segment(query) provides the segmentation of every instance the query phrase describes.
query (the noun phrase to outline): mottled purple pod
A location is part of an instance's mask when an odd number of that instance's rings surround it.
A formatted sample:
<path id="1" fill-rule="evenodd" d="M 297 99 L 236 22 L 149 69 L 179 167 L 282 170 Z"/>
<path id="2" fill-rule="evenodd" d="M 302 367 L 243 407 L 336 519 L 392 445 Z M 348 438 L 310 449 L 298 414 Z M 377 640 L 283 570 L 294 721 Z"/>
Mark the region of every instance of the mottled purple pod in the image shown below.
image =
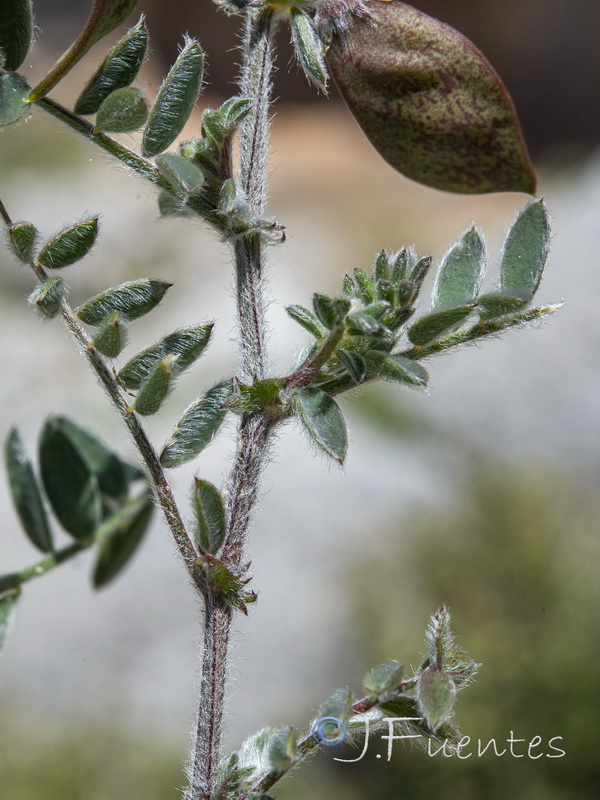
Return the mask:
<path id="1" fill-rule="evenodd" d="M 327 61 L 332 75 L 350 109 L 368 138 L 385 160 L 409 178 L 441 190 L 472 194 L 499 191 L 535 192 L 536 180 L 513 103 L 502 81 L 484 56 L 467 38 L 449 26 L 398 0 L 364 0 L 363 4 L 372 19 L 351 15 L 334 36 L 327 53 Z"/>

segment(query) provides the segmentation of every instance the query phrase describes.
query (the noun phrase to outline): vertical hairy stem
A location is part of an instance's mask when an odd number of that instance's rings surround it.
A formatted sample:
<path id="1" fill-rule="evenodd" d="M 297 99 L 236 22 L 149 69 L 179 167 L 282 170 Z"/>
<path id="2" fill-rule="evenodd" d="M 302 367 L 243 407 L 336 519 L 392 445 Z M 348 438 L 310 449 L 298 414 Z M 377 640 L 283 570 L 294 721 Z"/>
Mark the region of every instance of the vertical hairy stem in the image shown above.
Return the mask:
<path id="1" fill-rule="evenodd" d="M 226 686 L 231 607 L 209 587 L 206 593 L 203 646 L 199 706 L 186 800 L 216 800 L 215 777 L 220 756 L 222 720 Z M 266 164 L 268 153 L 269 112 L 273 63 L 272 41 L 273 13 L 251 9 L 247 11 L 240 86 L 242 95 L 253 100 L 252 110 L 244 122 L 240 139 L 240 182 L 254 218 L 261 219 L 266 207 Z M 236 457 L 228 485 L 228 530 L 223 550 L 223 558 L 234 571 L 242 566 L 244 541 L 258 493 L 261 472 L 266 458 L 271 423 L 263 414 L 243 416 L 239 427 Z M 263 246 L 259 232 L 238 237 L 234 244 L 239 337 L 240 378 L 245 382 L 266 377 L 265 324 L 262 266 Z"/>

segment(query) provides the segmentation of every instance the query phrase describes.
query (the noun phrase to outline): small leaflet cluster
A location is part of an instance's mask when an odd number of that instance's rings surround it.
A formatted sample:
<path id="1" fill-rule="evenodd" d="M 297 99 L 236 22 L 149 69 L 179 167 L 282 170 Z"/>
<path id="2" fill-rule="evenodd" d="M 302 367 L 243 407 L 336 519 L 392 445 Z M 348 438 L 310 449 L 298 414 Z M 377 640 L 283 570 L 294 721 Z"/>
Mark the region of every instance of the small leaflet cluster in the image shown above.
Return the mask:
<path id="1" fill-rule="evenodd" d="M 312 440 L 326 454 L 343 463 L 347 448 L 346 424 L 334 396 L 377 378 L 422 388 L 429 376 L 419 361 L 450 347 L 469 342 L 552 312 L 556 307 L 528 309 L 539 285 L 546 261 L 550 234 L 549 218 L 543 200 L 530 202 L 521 212 L 508 233 L 501 257 L 499 290 L 480 294 L 486 267 L 486 249 L 482 234 L 474 227 L 464 233 L 443 258 L 436 276 L 430 311 L 414 322 L 415 305 L 424 281 L 432 265 L 432 257 L 418 258 L 412 249 L 403 249 L 396 253 L 380 252 L 370 275 L 360 268 L 344 278 L 342 293 L 334 298 L 319 293 L 313 296 L 312 310 L 298 305 L 287 307 L 288 314 L 314 337 L 298 368 L 283 381 L 285 395 L 289 396 L 295 413 Z"/>
<path id="2" fill-rule="evenodd" d="M 408 674 L 403 664 L 393 659 L 372 669 L 363 680 L 363 694 L 357 699 L 348 688 L 338 689 L 319 706 L 314 719 L 302 737 L 293 726 L 263 729 L 246 740 L 239 749 L 221 763 L 219 773 L 218 796 L 232 800 L 241 796 L 257 800 L 271 797 L 264 793 L 314 750 L 318 743 L 313 735 L 314 723 L 325 718 L 333 718 L 342 722 L 348 733 L 346 740 L 352 744 L 360 734 L 369 735 L 388 726 L 383 720 L 394 719 L 395 734 L 416 737 L 412 740 L 425 747 L 430 739 L 445 747 L 447 754 L 455 752 L 461 735 L 452 720 L 457 691 L 467 686 L 479 667 L 462 648 L 456 645 L 450 626 L 450 614 L 444 606 L 431 619 L 426 635 L 426 652 L 422 663 L 413 675 Z"/>
<path id="3" fill-rule="evenodd" d="M 97 589 L 103 587 L 118 575 L 140 544 L 149 524 L 153 511 L 153 503 L 148 487 L 132 496 L 131 487 L 145 480 L 145 475 L 135 466 L 122 460 L 105 444 L 86 429 L 64 417 L 57 416 L 47 418 L 39 437 L 38 460 L 39 481 L 32 461 L 17 429 L 11 429 L 5 445 L 5 459 L 12 498 L 26 536 L 35 547 L 44 554 L 59 556 L 61 552 L 56 550 L 52 523 L 47 510 L 48 505 L 64 531 L 83 548 L 98 543 L 92 582 Z M 3 583 L 11 576 L 3 576 Z"/>

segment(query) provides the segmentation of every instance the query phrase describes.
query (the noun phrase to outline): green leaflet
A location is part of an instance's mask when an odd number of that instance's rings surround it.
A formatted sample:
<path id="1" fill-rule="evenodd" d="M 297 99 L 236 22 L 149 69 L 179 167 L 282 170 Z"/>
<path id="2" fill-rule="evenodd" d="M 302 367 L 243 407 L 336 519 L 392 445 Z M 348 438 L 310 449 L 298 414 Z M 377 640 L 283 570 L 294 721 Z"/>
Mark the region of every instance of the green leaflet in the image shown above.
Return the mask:
<path id="1" fill-rule="evenodd" d="M 30 113 L 28 99 L 30 88 L 23 78 L 19 74 L 13 73 L 0 74 L 0 128 L 16 122 L 23 118 L 25 115 Z"/>
<path id="2" fill-rule="evenodd" d="M 33 17 L 31 0 L 2 0 L 0 12 L 0 49 L 4 56 L 4 69 L 11 71 L 17 70 L 26 58 L 32 43 L 33 33 Z"/>
<path id="3" fill-rule="evenodd" d="M 113 580 L 123 569 L 131 559 L 140 545 L 147 531 L 154 510 L 151 496 L 145 495 L 130 503 L 117 514 L 118 523 L 100 540 L 99 551 L 92 578 L 93 586 L 97 589 L 101 588 Z"/>
<path id="4" fill-rule="evenodd" d="M 160 88 L 153 107 L 143 136 L 142 151 L 145 156 L 155 156 L 163 152 L 178 136 L 188 119 L 199 95 L 202 81 L 204 56 L 201 47 L 197 42 L 187 39 L 183 48 Z"/>
<path id="5" fill-rule="evenodd" d="M 34 471 L 21 438 L 17 430 L 13 428 L 10 432 L 5 447 L 6 466 L 12 498 L 16 509 L 26 534 L 34 546 L 45 553 L 50 552 L 53 548 L 51 528 Z"/>
<path id="6" fill-rule="evenodd" d="M 462 236 L 443 258 L 433 291 L 433 310 L 439 311 L 472 303 L 476 298 L 485 270 L 485 244 L 482 237 L 477 229 L 473 227 Z"/>
<path id="7" fill-rule="evenodd" d="M 28 299 L 29 303 L 37 309 L 43 318 L 50 319 L 56 316 L 60 311 L 64 300 L 68 291 L 68 286 L 61 277 L 52 277 L 47 279 L 44 283 L 34 289 Z"/>
<path id="8" fill-rule="evenodd" d="M 55 514 L 64 529 L 76 539 L 84 540 L 93 535 L 101 519 L 102 507 L 98 481 L 85 460 L 64 430 L 61 418 L 49 417 L 42 431 L 39 448 L 39 457 L 40 469 L 45 492 Z"/>
<path id="9" fill-rule="evenodd" d="M 417 697 L 421 713 L 429 728 L 434 732 L 450 717 L 454 705 L 456 694 L 456 687 L 450 675 L 441 670 L 428 668 L 419 675 L 417 686 Z"/>
<path id="10" fill-rule="evenodd" d="M 34 259 L 37 242 L 40 234 L 33 224 L 26 222 L 21 222 L 15 224 L 8 229 L 8 240 L 11 248 L 17 259 L 26 264 L 30 264 Z"/>
<path id="11" fill-rule="evenodd" d="M 97 329 L 92 338 L 92 343 L 95 348 L 104 355 L 110 358 L 116 358 L 127 343 L 127 323 L 122 317 L 121 312 L 115 311 L 106 318 Z"/>
<path id="12" fill-rule="evenodd" d="M 90 299 L 77 310 L 77 317 L 87 324 L 98 325 L 102 323 L 107 316 L 115 311 L 120 311 L 126 320 L 136 319 L 150 312 L 162 299 L 171 284 L 160 280 L 142 279 L 124 283 L 118 286 L 110 288 Z"/>
<path id="13" fill-rule="evenodd" d="M 472 313 L 475 306 L 471 304 L 467 305 L 431 313 L 419 319 L 408 331 L 408 337 L 412 344 L 422 346 L 430 343 L 444 334 L 454 330 L 458 326 Z"/>
<path id="14" fill-rule="evenodd" d="M 180 330 L 168 335 L 146 348 L 128 361 L 118 373 L 118 377 L 125 386 L 130 389 L 138 389 L 141 384 L 147 377 L 154 366 L 160 359 L 169 354 L 173 354 L 178 356 L 175 367 L 178 374 L 180 373 L 192 364 L 202 355 L 208 344 L 212 333 L 213 324 L 199 326 L 195 326 Z"/>
<path id="15" fill-rule="evenodd" d="M 98 218 L 96 217 L 72 225 L 62 230 L 43 245 L 38 255 L 37 262 L 48 269 L 60 269 L 70 265 L 84 258 L 91 249 L 96 239 L 98 231 Z"/>
<path id="16" fill-rule="evenodd" d="M 320 89 L 325 90 L 327 82 L 327 70 L 324 58 L 324 48 L 311 17 L 298 8 L 290 8 L 291 17 L 290 21 L 293 41 L 297 58 L 308 80 L 316 84 Z"/>
<path id="17" fill-rule="evenodd" d="M 231 397 L 233 389 L 231 381 L 227 381 L 213 387 L 189 406 L 175 428 L 161 455 L 161 463 L 168 468 L 182 465 L 196 456 L 210 443 L 222 424 L 227 413 L 227 409 L 222 406 Z"/>
<path id="18" fill-rule="evenodd" d="M 29 98 L 30 102 L 34 102 L 45 96 L 75 65 L 89 50 L 95 44 L 114 30 L 128 17 L 135 7 L 137 0 L 94 0 L 90 14 L 80 35 L 63 56 L 56 63 L 48 74 L 32 91 Z"/>
<path id="19" fill-rule="evenodd" d="M 96 113 L 102 103 L 113 91 L 129 86 L 135 79 L 143 63 L 146 53 L 148 41 L 148 32 L 142 19 L 137 25 L 130 29 L 108 54 L 98 69 L 90 79 L 80 94 L 75 104 L 74 109 L 77 114 L 86 115 Z"/>
<path id="20" fill-rule="evenodd" d="M 148 103 L 142 95 L 140 90 L 132 87 L 125 87 L 114 91 L 104 99 L 97 113 L 95 129 L 106 132 L 127 133 L 140 129 L 145 123 L 148 117 Z"/>
<path id="21" fill-rule="evenodd" d="M 519 214 L 509 232 L 504 245 L 500 269 L 501 289 L 504 294 L 529 302 L 537 290 L 548 255 L 550 235 L 550 221 L 543 199 L 527 204 Z"/>
<path id="22" fill-rule="evenodd" d="M 428 373 L 418 362 L 399 355 L 390 355 L 374 351 L 365 354 L 365 359 L 368 369 L 371 374 L 411 386 L 422 387 L 426 385 L 428 380 Z"/>
<path id="23" fill-rule="evenodd" d="M 334 399 L 322 391 L 313 387 L 292 392 L 292 402 L 296 415 L 313 442 L 328 455 L 343 464 L 346 455 L 348 443 L 346 423 L 342 413 Z"/>
<path id="24" fill-rule="evenodd" d="M 197 544 L 201 550 L 216 555 L 224 541 L 226 533 L 226 515 L 221 494 L 217 488 L 210 482 L 196 478 L 194 482 L 193 501 L 197 525 Z"/>
<path id="25" fill-rule="evenodd" d="M 319 319 L 314 313 L 300 305 L 292 305 L 285 308 L 290 317 L 312 334 L 316 339 L 324 338 L 327 334 L 327 330 L 322 324 Z"/>
<path id="26" fill-rule="evenodd" d="M 134 404 L 133 409 L 142 416 L 148 416 L 157 412 L 173 387 L 175 375 L 175 364 L 177 356 L 169 354 L 157 362 L 141 385 Z"/>
<path id="27" fill-rule="evenodd" d="M 97 480 L 101 493 L 115 499 L 123 499 L 127 496 L 130 481 L 136 479 L 129 473 L 128 466 L 101 441 L 88 430 L 65 417 L 60 416 L 53 418 L 54 423 L 59 426 L 62 433 L 78 451 Z"/>
<path id="28" fill-rule="evenodd" d="M 513 191 L 534 192 L 536 181 L 511 98 L 500 79 L 482 53 L 465 37 L 449 26 L 398 0 L 387 2 L 364 0 L 364 5 L 375 22 L 349 14 L 340 27 L 343 32 L 334 37 L 326 57 L 332 75 L 350 109 L 368 138 L 384 159 L 406 176 L 431 187 L 453 192 L 474 193 Z"/>

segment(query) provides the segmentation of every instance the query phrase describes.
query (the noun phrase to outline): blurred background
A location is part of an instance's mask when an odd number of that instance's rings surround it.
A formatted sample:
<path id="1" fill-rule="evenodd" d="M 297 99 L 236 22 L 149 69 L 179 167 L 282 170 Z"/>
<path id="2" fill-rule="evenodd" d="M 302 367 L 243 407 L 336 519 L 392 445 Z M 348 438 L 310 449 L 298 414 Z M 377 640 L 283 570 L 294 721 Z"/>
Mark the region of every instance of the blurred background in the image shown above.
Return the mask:
<path id="1" fill-rule="evenodd" d="M 376 738 L 362 762 L 343 765 L 332 758 L 358 756 L 354 751 L 324 751 L 276 792 L 283 800 L 447 797 L 464 799 L 575 800 L 600 797 L 598 575 L 600 397 L 597 244 L 600 232 L 599 6 L 589 0 L 509 0 L 504 3 L 424 0 L 417 7 L 458 27 L 488 55 L 512 91 L 553 218 L 553 247 L 538 301 L 566 303 L 560 313 L 543 324 L 430 362 L 431 385 L 426 394 L 382 386 L 342 400 L 353 440 L 343 473 L 314 456 L 293 426 L 282 430 L 249 547 L 260 599 L 248 618 L 237 620 L 226 745 L 231 750 L 258 727 L 291 723 L 303 728 L 320 703 L 338 686 L 359 687 L 367 669 L 391 657 L 417 666 L 428 618 L 442 602 L 450 605 L 459 641 L 484 667 L 458 704 L 457 719 L 473 741 L 542 738 L 541 753 L 560 735 L 565 758 L 476 757 L 447 761 L 398 746 L 390 762 L 375 759 L 385 748 Z M 90 559 L 85 556 L 27 585 L 0 661 L 0 799 L 126 798 L 176 799 L 192 720 L 200 612 L 164 530 L 157 521 L 136 561 L 114 585 L 95 595 L 89 584 Z M 305 339 L 283 310 L 290 303 L 309 304 L 313 291 L 338 292 L 344 272 L 371 265 L 377 250 L 414 244 L 421 255 L 440 256 L 473 221 L 487 236 L 492 287 L 502 238 L 525 197 L 511 194 L 470 197 L 448 195 L 411 183 L 392 171 L 370 147 L 337 97 L 316 97 L 292 63 L 282 34 L 273 139 L 271 213 L 287 226 L 288 243 L 269 252 L 271 347 L 275 371 L 288 370 Z M 111 284 L 142 276 L 167 278 L 175 284 L 157 311 L 134 325 L 127 355 L 178 326 L 216 318 L 215 343 L 148 428 L 159 447 L 190 399 L 235 369 L 235 323 L 228 250 L 196 222 L 159 218 L 152 189 L 37 111 L 30 120 L 1 134 L 2 199 L 14 219 L 28 219 L 47 235 L 86 212 L 102 211 L 101 237 L 91 256 L 68 272 L 74 305 Z M 111 443 L 125 458 L 134 455 L 107 402 L 59 324 L 42 324 L 26 307 L 31 277 L 0 252 L 1 437 L 16 423 L 33 452 L 46 413 L 66 413 Z M 211 84 L 201 103 L 214 106 L 234 90 L 236 25 L 210 3 L 139 1 L 147 17 L 154 54 L 140 81 L 152 97 L 186 30 L 200 38 L 208 52 Z M 36 8 L 40 34 L 26 73 L 35 82 L 70 42 L 86 18 L 88 3 L 47 0 Z M 4 481 L 0 485 L 0 573 L 18 569 L 37 558 L 19 529 Z M 220 484 L 233 446 L 230 429 L 194 465 L 199 475 Z M 98 45 L 54 96 L 70 104 L 109 46 Z M 194 468 L 173 471 L 173 484 L 184 504 Z M 197 131 L 197 115 L 185 135 Z"/>

